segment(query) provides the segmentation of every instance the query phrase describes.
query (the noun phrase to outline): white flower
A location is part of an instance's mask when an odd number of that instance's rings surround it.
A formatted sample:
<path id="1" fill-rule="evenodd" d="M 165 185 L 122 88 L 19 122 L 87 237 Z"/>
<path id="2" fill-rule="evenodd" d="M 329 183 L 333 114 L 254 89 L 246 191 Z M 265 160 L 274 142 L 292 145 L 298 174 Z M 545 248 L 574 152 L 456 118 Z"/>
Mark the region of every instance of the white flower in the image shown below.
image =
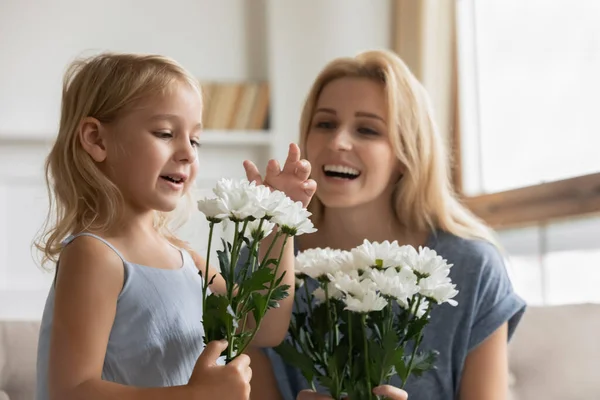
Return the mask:
<path id="1" fill-rule="evenodd" d="M 293 201 L 282 192 L 277 190 L 271 190 L 265 186 L 259 186 L 267 191 L 261 191 L 257 197 L 261 207 L 264 211 L 267 218 L 271 218 L 280 213 L 285 212 L 286 209 Z"/>
<path id="2" fill-rule="evenodd" d="M 365 292 L 363 297 L 355 297 L 351 295 L 347 294 L 344 300 L 346 305 L 345 309 L 355 312 L 362 313 L 368 313 L 374 311 L 379 311 L 385 307 L 388 304 L 386 300 L 374 291 Z"/>
<path id="3" fill-rule="evenodd" d="M 418 258 L 412 261 L 411 268 L 419 275 L 427 277 L 436 275 L 439 279 L 448 276 L 452 265 L 447 263 L 441 256 L 437 255 L 436 251 L 425 247 L 419 248 Z"/>
<path id="4" fill-rule="evenodd" d="M 330 282 L 326 284 L 327 290 L 326 292 L 323 286 L 321 286 L 315 289 L 312 293 L 316 300 L 320 302 L 325 302 L 327 296 L 331 299 L 338 299 L 342 298 L 343 293 L 336 289 L 333 284 Z"/>
<path id="5" fill-rule="evenodd" d="M 286 203 L 288 204 L 283 203 L 275 213 L 272 220 L 274 222 L 286 233 L 295 236 L 303 234 L 317 232 L 312 222 L 309 218 L 311 213 L 305 209 L 301 202 L 290 202 Z"/>
<path id="6" fill-rule="evenodd" d="M 404 251 L 406 246 L 399 246 L 397 241 L 389 242 L 388 240 L 381 243 L 375 242 L 370 242 L 365 239 L 362 245 L 355 247 L 352 251 L 356 268 L 364 269 L 377 266 L 378 268 L 399 267 L 404 257 Z"/>
<path id="7" fill-rule="evenodd" d="M 317 279 L 328 274 L 333 273 L 339 269 L 339 258 L 343 253 L 343 251 L 326 248 L 314 248 L 299 253 L 295 259 L 295 273 L 301 275 L 306 275 L 312 278 Z"/>
<path id="8" fill-rule="evenodd" d="M 459 304 L 453 299 L 459 292 L 455 289 L 456 285 L 452 284 L 449 278 L 439 280 L 436 275 L 424 278 L 419 280 L 420 294 L 428 298 L 433 299 L 439 304 L 446 302 L 453 306 Z"/>
<path id="9" fill-rule="evenodd" d="M 227 217 L 229 213 L 227 208 L 223 201 L 219 198 L 204 198 L 197 201 L 198 210 L 204 214 L 208 220 L 211 220 L 217 222 Z"/>
<path id="10" fill-rule="evenodd" d="M 220 179 L 213 191 L 217 197 L 221 199 L 228 211 L 230 219 L 242 221 L 250 217 L 258 219 L 264 217 L 265 213 L 257 199 L 260 195 L 261 189 L 256 186 L 255 182 L 250 183 L 246 180 L 242 180 Z"/>
<path id="11" fill-rule="evenodd" d="M 348 272 L 339 270 L 327 275 L 329 280 L 336 289 L 344 293 L 359 297 L 363 297 L 366 291 L 375 291 L 375 285 L 373 281 L 369 279 L 361 279 L 357 270 Z"/>
<path id="12" fill-rule="evenodd" d="M 412 301 L 412 305 L 409 311 L 409 305 L 408 300 L 397 300 L 398 305 L 406 310 L 411 312 L 412 314 L 416 314 L 417 317 L 420 318 L 424 315 L 427 310 L 429 306 L 429 302 L 426 298 L 422 297 L 421 298 L 419 303 L 419 296 L 413 296 L 410 300 Z M 418 301 L 419 306 L 415 313 L 414 307 L 416 307 Z"/>
<path id="13" fill-rule="evenodd" d="M 258 238 L 258 240 L 262 240 L 266 236 L 270 235 L 275 225 L 271 222 L 264 219 L 258 219 L 248 222 L 246 227 L 245 236 L 248 238 Z M 259 234 L 259 225 L 261 229 Z"/>
<path id="14" fill-rule="evenodd" d="M 384 270 L 381 270 L 373 268 L 369 270 L 369 275 L 378 290 L 385 296 L 391 296 L 397 300 L 405 302 L 419 292 L 419 287 L 417 284 L 417 277 L 409 268 L 404 268 L 399 271 L 392 267 Z"/>
<path id="15" fill-rule="evenodd" d="M 422 299 L 418 306 L 418 308 L 415 313 L 413 309 L 413 311 L 416 315 L 419 318 L 423 317 L 429 306 L 429 302 L 425 299 Z"/>

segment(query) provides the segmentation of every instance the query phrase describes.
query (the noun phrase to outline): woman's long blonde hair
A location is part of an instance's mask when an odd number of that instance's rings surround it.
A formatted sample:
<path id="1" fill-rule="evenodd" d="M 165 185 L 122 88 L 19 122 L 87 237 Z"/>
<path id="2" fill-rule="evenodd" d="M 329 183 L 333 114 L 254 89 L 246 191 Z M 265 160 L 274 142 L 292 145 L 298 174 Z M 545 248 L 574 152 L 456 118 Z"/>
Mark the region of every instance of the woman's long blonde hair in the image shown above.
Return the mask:
<path id="1" fill-rule="evenodd" d="M 78 137 L 78 131 L 84 118 L 93 117 L 103 123 L 110 123 L 149 97 L 165 93 L 174 81 L 185 82 L 202 94 L 199 81 L 172 59 L 157 55 L 104 53 L 87 58 L 78 59 L 69 66 L 64 76 L 62 95 L 61 114 L 58 135 L 44 166 L 50 201 L 49 213 L 35 246 L 43 252 L 42 265 L 49 261 L 56 261 L 61 248 L 61 241 L 75 230 L 80 229 L 105 232 L 120 220 L 123 200 L 121 192 L 100 170 L 94 161 L 83 148 Z M 181 244 L 170 231 L 168 225 L 170 219 L 168 214 L 156 212 L 155 227 L 170 240 Z"/>
<path id="2" fill-rule="evenodd" d="M 361 53 L 354 57 L 345 57 L 336 59 L 326 65 L 314 82 L 307 97 L 301 116 L 300 125 L 300 148 L 305 153 L 306 142 L 317 101 L 324 87 L 333 80 L 346 77 L 367 78 L 383 84 L 387 98 L 389 135 L 395 153 L 405 169 L 403 176 L 394 191 L 394 202 L 396 214 L 399 220 L 410 231 L 426 232 L 438 230 L 446 231 L 461 237 L 483 239 L 496 244 L 497 242 L 492 231 L 459 202 L 453 190 L 450 179 L 449 162 L 444 143 L 435 124 L 428 94 L 403 61 L 393 52 L 382 50 L 375 50 Z M 324 207 L 315 195 L 308 208 L 318 218 Z"/>

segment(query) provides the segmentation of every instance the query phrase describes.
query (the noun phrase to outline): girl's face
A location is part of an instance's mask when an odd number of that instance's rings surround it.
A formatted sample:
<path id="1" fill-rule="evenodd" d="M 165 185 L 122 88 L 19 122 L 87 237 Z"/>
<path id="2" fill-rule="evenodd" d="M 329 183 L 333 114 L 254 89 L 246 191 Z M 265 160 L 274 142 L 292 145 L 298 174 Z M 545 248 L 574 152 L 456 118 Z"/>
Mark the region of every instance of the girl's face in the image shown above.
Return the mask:
<path id="1" fill-rule="evenodd" d="M 381 199 L 387 202 L 391 197 L 395 183 L 400 179 L 402 171 L 401 166 L 391 146 L 388 134 L 388 114 L 383 84 L 370 79 L 344 77 L 330 82 L 323 89 L 318 99 L 312 119 L 306 141 L 306 156 L 312 166 L 312 176 L 317 182 L 317 197 L 327 207 L 345 208 L 357 206 Z"/>
<path id="2" fill-rule="evenodd" d="M 184 83 L 176 82 L 165 94 L 144 102 L 129 113 L 105 127 L 107 143 L 106 158 L 101 167 L 122 192 L 127 202 L 135 208 L 142 210 L 172 211 L 193 183 L 198 171 L 197 153 L 201 129 L 202 99 L 195 89 Z"/>

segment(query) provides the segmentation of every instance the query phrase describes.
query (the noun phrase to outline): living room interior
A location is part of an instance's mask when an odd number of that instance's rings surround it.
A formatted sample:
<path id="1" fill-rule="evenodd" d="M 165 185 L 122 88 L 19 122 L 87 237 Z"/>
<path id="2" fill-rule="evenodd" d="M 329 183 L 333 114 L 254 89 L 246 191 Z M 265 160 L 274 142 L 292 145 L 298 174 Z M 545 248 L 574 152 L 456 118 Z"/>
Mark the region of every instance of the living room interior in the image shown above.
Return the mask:
<path id="1" fill-rule="evenodd" d="M 367 49 L 389 49 L 399 54 L 430 93 L 440 132 L 451 150 L 453 185 L 460 200 L 497 232 L 514 288 L 529 306 L 509 347 L 510 400 L 590 400 L 600 398 L 600 340 L 600 203 L 600 124 L 595 106 L 600 87 L 600 1 L 584 0 L 173 0 L 167 3 L 156 0 L 54 1 L 10 0 L 0 3 L 0 275 L 0 400 L 32 400 L 35 386 L 37 330 L 54 272 L 43 269 L 32 243 L 43 224 L 49 206 L 43 166 L 57 131 L 62 77 L 67 64 L 75 58 L 105 50 L 169 55 L 191 70 L 203 84 L 207 105 L 199 155 L 200 170 L 195 195 L 208 194 L 219 177 L 244 178 L 243 160 L 252 159 L 263 171 L 269 158 L 284 159 L 290 142 L 297 142 L 301 106 L 315 76 L 328 61 L 339 56 L 350 56 Z M 208 230 L 202 215 L 195 213 L 177 232 L 198 251 L 205 254 Z"/>

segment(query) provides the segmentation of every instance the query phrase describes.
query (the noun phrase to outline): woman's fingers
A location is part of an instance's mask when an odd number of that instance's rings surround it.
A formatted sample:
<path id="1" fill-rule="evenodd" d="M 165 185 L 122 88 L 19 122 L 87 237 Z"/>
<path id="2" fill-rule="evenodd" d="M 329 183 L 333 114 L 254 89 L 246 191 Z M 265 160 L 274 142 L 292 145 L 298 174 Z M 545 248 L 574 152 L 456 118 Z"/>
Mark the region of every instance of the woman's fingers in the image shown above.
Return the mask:
<path id="1" fill-rule="evenodd" d="M 246 160 L 243 163 L 243 164 L 246 174 L 248 181 L 251 182 L 255 181 L 257 185 L 261 185 L 263 183 L 262 178 L 258 169 L 252 161 Z"/>
<path id="2" fill-rule="evenodd" d="M 405 391 L 393 386 L 389 385 L 382 385 L 374 388 L 373 393 L 379 396 L 385 396 L 393 400 L 408 400 L 408 395 Z"/>
<path id="3" fill-rule="evenodd" d="M 302 390 L 298 395 L 296 399 L 297 400 L 333 400 L 331 397 L 317 393 L 311 390 Z"/>

